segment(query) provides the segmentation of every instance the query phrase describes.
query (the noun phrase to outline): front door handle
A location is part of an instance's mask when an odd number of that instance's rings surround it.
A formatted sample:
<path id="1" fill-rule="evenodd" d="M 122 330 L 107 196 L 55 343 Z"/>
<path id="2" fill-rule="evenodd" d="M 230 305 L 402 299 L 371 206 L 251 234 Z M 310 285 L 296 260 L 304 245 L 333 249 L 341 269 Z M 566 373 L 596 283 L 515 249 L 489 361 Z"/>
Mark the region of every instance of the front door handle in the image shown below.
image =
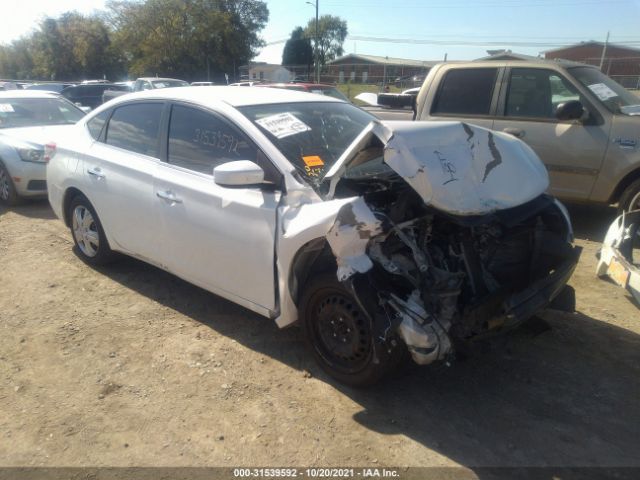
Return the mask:
<path id="1" fill-rule="evenodd" d="M 105 175 L 104 175 L 99 167 L 94 167 L 96 168 L 88 169 L 87 172 L 88 174 L 95 177 L 99 179 L 104 179 L 105 177 Z"/>
<path id="2" fill-rule="evenodd" d="M 514 136 L 518 138 L 523 138 L 525 135 L 525 131 L 521 129 L 509 127 L 504 129 L 503 128 L 503 132 Z"/>
<path id="3" fill-rule="evenodd" d="M 156 192 L 157 197 L 167 201 L 171 203 L 182 203 L 182 199 L 176 197 L 174 193 L 168 190 L 166 191 L 160 191 Z"/>

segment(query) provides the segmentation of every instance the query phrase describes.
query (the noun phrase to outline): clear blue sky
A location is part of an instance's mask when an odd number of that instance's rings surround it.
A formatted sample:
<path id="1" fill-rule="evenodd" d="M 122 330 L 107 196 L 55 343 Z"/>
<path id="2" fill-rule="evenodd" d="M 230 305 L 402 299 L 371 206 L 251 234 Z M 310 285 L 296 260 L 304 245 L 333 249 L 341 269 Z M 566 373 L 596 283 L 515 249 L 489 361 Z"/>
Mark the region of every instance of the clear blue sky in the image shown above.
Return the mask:
<path id="1" fill-rule="evenodd" d="M 486 55 L 486 49 L 508 48 L 517 52 L 533 55 L 554 47 L 540 44 L 564 45 L 585 40 L 604 41 L 607 31 L 611 32 L 611 42 L 626 43 L 640 49 L 640 0 L 352 0 L 319 0 L 320 13 L 339 16 L 347 21 L 349 34 L 344 46 L 345 52 L 425 60 L 441 60 L 447 52 L 449 59 L 472 59 Z M 0 33 L 0 43 L 6 43 L 27 33 L 45 16 L 57 16 L 66 10 L 78 10 L 85 13 L 104 7 L 105 0 L 18 0 L 5 17 Z M 315 8 L 302 0 L 267 0 L 270 15 L 268 26 L 261 32 L 262 38 L 269 43 L 285 40 L 296 26 L 303 26 L 315 16 Z M 276 43 L 266 47 L 256 59 L 280 64 L 283 43 Z M 386 38 L 393 41 L 365 41 L 362 37 Z M 465 41 L 466 45 L 453 45 L 457 43 Z"/>

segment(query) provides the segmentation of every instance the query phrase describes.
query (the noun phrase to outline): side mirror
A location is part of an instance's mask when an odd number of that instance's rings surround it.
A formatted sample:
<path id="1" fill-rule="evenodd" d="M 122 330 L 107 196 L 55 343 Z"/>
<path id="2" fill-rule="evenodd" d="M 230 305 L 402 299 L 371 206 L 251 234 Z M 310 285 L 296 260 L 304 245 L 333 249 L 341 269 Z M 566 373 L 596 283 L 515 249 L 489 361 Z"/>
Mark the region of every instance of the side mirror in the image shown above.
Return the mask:
<path id="1" fill-rule="evenodd" d="M 262 168 L 254 162 L 247 160 L 240 160 L 225 163 L 214 168 L 213 173 L 215 183 L 221 186 L 247 186 L 260 184 L 264 182 L 264 172 Z"/>
<path id="2" fill-rule="evenodd" d="M 562 121 L 569 120 L 577 120 L 582 119 L 586 112 L 583 106 L 580 101 L 574 100 L 561 103 L 557 107 L 555 115 L 557 119 Z"/>

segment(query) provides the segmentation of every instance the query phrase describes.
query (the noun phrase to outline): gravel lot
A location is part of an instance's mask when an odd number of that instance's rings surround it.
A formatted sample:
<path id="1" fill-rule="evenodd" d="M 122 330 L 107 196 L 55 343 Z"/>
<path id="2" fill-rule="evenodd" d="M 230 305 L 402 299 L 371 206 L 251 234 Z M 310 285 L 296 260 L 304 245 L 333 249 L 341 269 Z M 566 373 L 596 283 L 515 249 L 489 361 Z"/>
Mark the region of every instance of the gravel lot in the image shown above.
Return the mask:
<path id="1" fill-rule="evenodd" d="M 0 466 L 212 466 L 350 466 L 465 466 L 471 469 L 482 466 L 640 466 L 640 309 L 621 288 L 595 277 L 595 253 L 615 212 L 611 209 L 571 207 L 583 256 L 571 283 L 576 288 L 579 314 L 545 313 L 543 321 L 529 323 L 508 336 L 478 346 L 468 358 L 449 367 L 408 368 L 396 378 L 371 390 L 356 390 L 337 384 L 316 368 L 296 328 L 278 330 L 274 323 L 136 260 L 126 258 L 99 271 L 87 267 L 73 254 L 70 234 L 44 200 L 8 210 L 0 206 Z"/>

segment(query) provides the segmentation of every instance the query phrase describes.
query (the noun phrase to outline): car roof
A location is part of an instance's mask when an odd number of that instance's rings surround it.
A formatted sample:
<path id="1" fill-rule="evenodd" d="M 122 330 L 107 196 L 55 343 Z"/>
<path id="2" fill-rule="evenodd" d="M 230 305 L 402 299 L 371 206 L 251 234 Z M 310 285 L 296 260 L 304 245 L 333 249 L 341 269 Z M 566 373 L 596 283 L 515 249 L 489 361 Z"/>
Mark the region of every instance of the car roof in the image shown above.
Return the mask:
<path id="1" fill-rule="evenodd" d="M 298 86 L 311 89 L 313 88 L 318 89 L 322 89 L 335 88 L 334 85 L 325 84 L 321 84 L 302 82 L 291 82 L 289 83 L 267 83 L 259 85 L 265 87 L 292 88 Z"/>
<path id="2" fill-rule="evenodd" d="M 172 78 L 160 77 L 141 77 L 136 80 L 151 81 L 184 81 L 184 80 Z"/>
<path id="3" fill-rule="evenodd" d="M 267 104 L 310 102 L 342 102 L 336 98 L 319 95 L 314 95 L 307 92 L 274 88 L 270 89 L 234 86 L 204 86 L 196 88 L 185 87 L 150 90 L 128 94 L 118 97 L 111 101 L 118 103 L 138 99 L 151 99 L 180 100 L 211 107 L 215 107 L 220 104 L 226 104 L 234 107 Z"/>
<path id="4" fill-rule="evenodd" d="M 457 67 L 461 66 L 468 67 L 502 67 L 506 66 L 517 67 L 557 67 L 561 68 L 582 67 L 599 68 L 595 66 L 573 61 L 559 59 L 557 60 L 535 59 L 531 60 L 493 60 L 471 61 L 453 61 L 439 64 L 439 66 L 448 65 L 453 65 Z"/>
<path id="5" fill-rule="evenodd" d="M 52 92 L 40 90 L 11 90 L 7 91 L 0 91 L 0 99 L 21 98 L 60 98 L 59 94 Z"/>

